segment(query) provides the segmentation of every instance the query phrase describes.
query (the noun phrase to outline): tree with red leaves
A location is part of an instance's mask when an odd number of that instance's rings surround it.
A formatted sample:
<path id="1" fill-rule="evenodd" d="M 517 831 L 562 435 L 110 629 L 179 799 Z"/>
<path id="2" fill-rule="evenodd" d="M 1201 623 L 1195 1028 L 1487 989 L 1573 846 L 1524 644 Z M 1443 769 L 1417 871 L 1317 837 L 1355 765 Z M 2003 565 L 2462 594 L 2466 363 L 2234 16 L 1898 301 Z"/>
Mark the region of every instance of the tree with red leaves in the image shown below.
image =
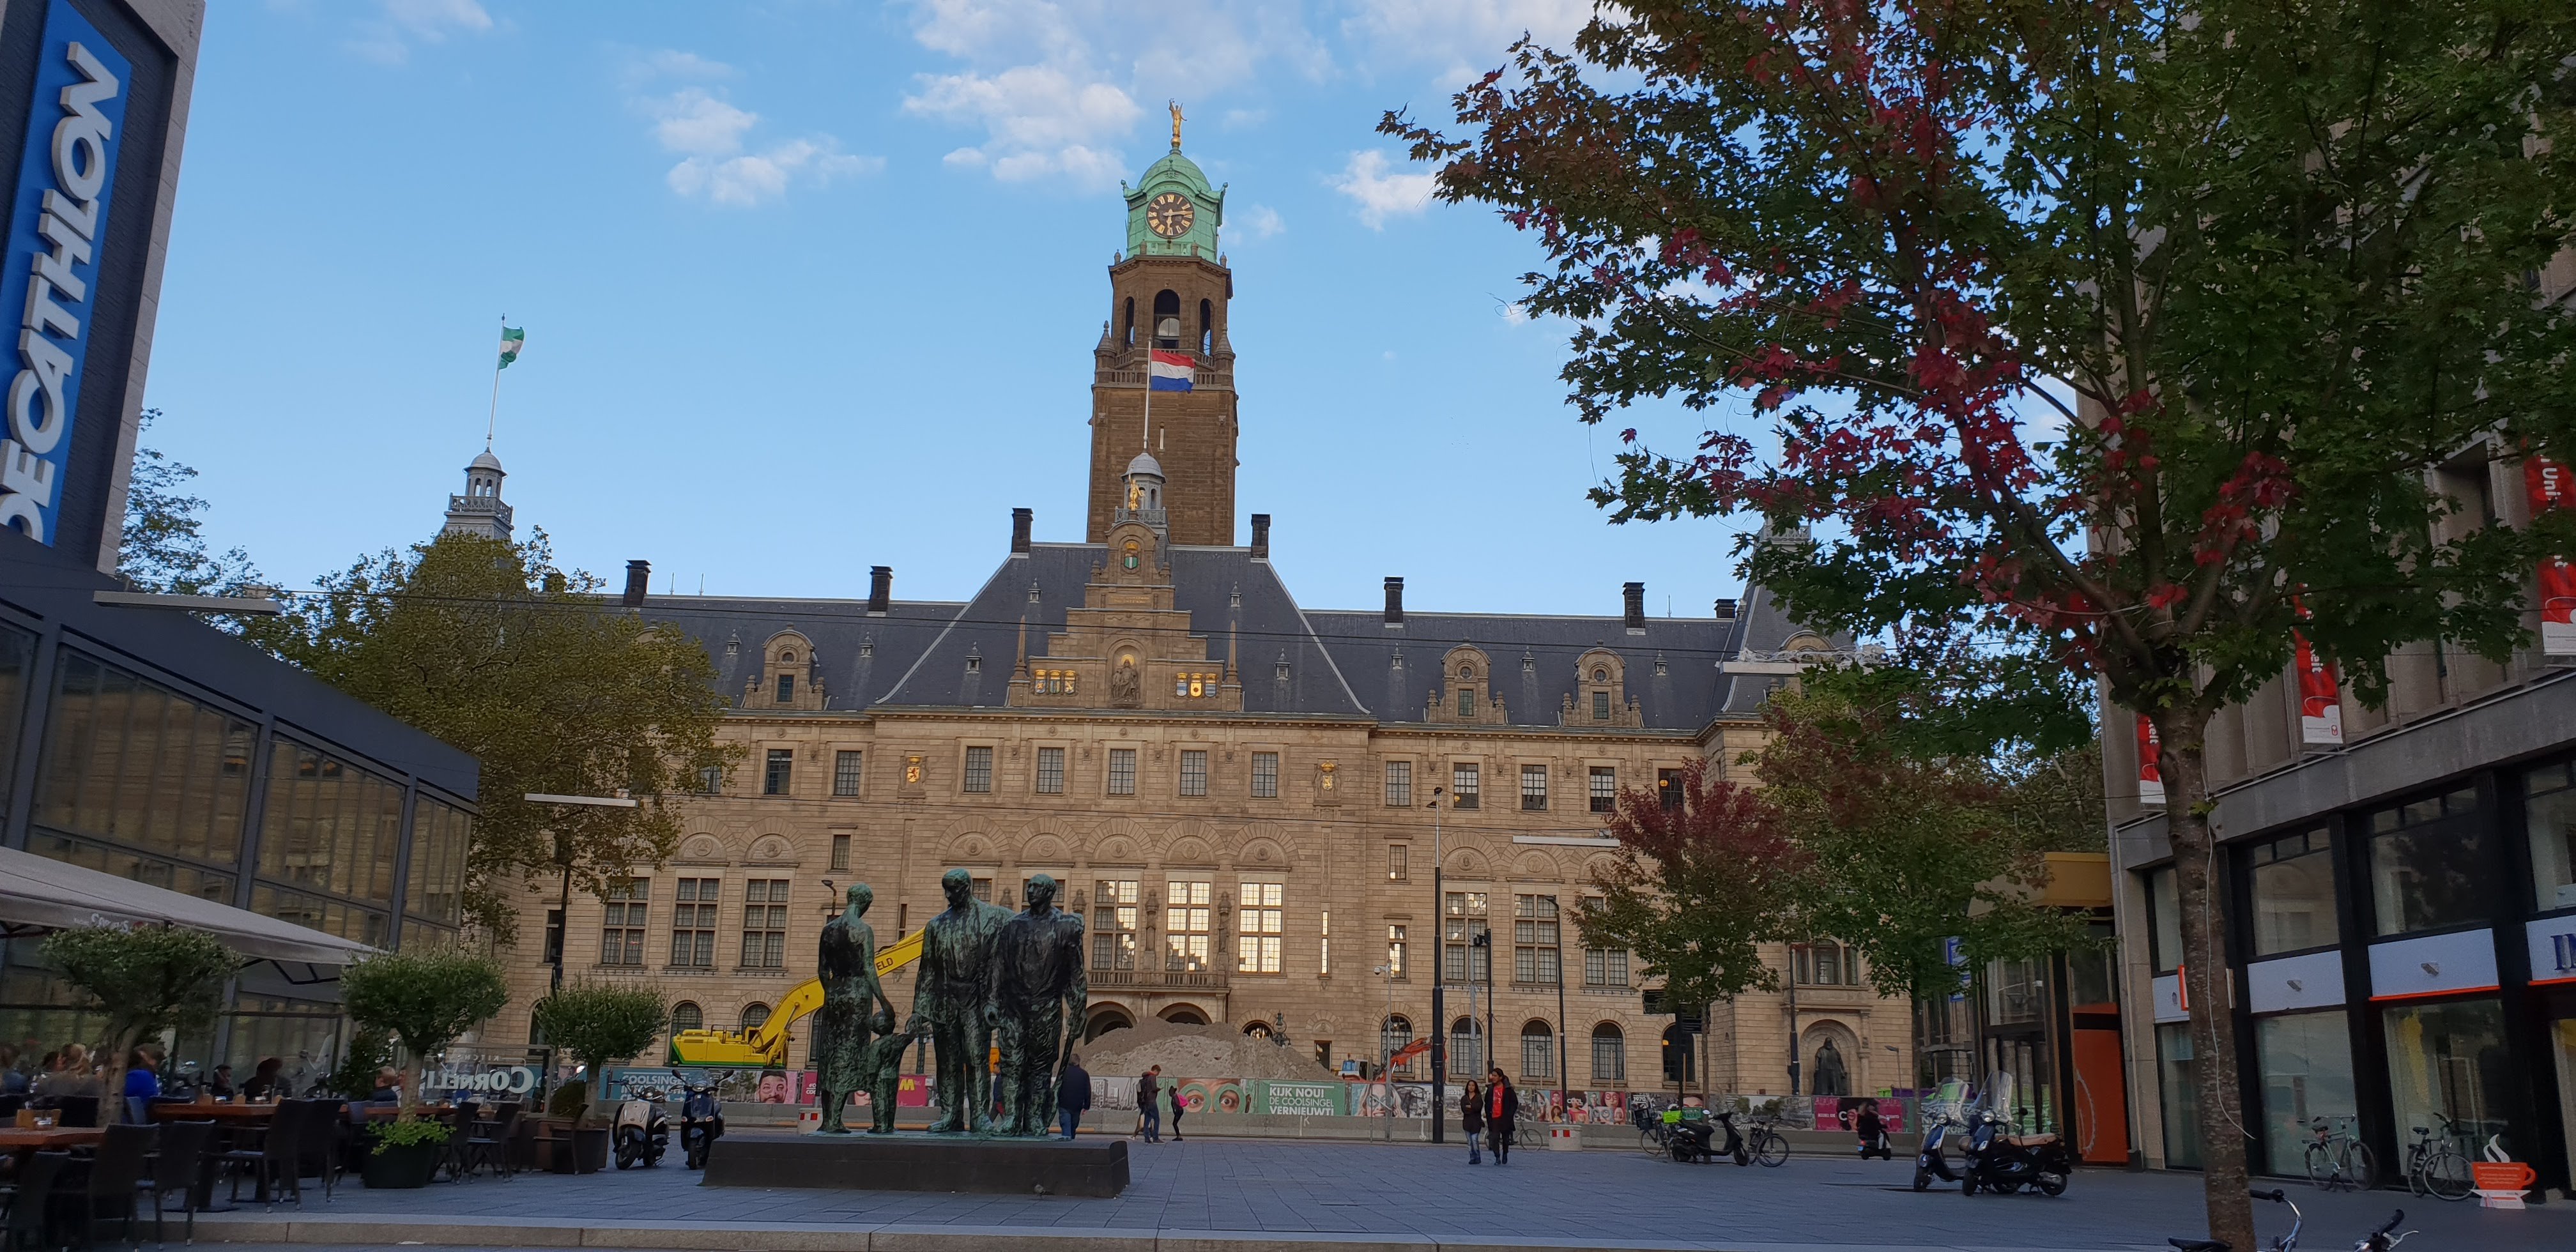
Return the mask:
<path id="1" fill-rule="evenodd" d="M 1565 54 L 1530 44 L 1454 97 L 1457 137 L 1390 113 L 1383 127 L 1437 167 L 1441 198 L 1490 203 L 1546 250 L 1524 308 L 1576 323 L 1565 379 L 1586 422 L 1656 398 L 1717 415 L 1692 449 L 1660 451 L 1629 430 L 1620 477 L 1594 493 L 1619 521 L 1752 513 L 1774 534 L 1824 522 L 1822 542 L 1746 543 L 1746 567 L 1807 624 L 1936 651 L 1961 640 L 2087 682 L 2156 728 L 2178 879 L 2212 1237 L 2253 1246 L 2233 1023 L 2224 1011 L 2224 914 L 2213 907 L 2204 730 L 2215 713 L 2288 669 L 2295 628 L 2369 700 L 2384 697 L 2389 652 L 2429 638 L 2499 657 L 2524 640 L 2529 573 L 2543 554 L 2576 550 L 2565 510 L 2523 529 L 2438 524 L 2474 504 L 2438 492 L 2432 470 L 2459 457 L 2576 453 L 2576 323 L 2536 282 L 2576 223 L 2575 8 L 2546 0 L 2326 0 L 2304 5 L 2031 0 L 1640 0 L 1601 10 Z"/>
<path id="2" fill-rule="evenodd" d="M 1663 978 L 1666 1005 L 1684 1009 L 1723 1001 L 1749 990 L 1776 988 L 1777 972 L 1762 958 L 1761 945 L 1790 937 L 1794 887 L 1804 861 L 1768 801 L 1757 791 L 1724 780 L 1704 762 L 1693 762 L 1682 771 L 1678 805 L 1643 787 L 1622 791 L 1609 827 L 1622 846 L 1595 881 L 1602 894 L 1577 906 L 1576 919 L 1585 947 L 1632 952 L 1644 978 Z"/>

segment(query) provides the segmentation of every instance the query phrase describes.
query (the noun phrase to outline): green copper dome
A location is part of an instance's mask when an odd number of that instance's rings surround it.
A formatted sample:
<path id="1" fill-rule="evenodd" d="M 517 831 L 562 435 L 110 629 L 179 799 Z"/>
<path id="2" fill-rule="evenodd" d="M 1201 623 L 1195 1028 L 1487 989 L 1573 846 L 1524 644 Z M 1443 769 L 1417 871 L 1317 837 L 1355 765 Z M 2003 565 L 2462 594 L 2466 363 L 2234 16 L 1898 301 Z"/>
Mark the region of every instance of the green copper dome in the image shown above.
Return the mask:
<path id="1" fill-rule="evenodd" d="M 1212 262 L 1218 259 L 1218 230 L 1222 223 L 1225 188 L 1212 188 L 1201 169 L 1176 146 L 1147 169 L 1136 186 L 1121 185 L 1128 210 L 1126 255 L 1199 255 Z"/>

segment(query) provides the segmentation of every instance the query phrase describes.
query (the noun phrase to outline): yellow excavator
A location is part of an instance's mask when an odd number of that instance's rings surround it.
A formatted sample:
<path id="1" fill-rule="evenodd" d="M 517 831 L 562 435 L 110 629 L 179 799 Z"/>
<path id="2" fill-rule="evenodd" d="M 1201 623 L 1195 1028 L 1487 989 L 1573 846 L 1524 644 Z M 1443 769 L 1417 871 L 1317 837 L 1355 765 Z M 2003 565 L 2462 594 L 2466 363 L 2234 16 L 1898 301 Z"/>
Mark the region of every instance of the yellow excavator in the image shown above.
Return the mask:
<path id="1" fill-rule="evenodd" d="M 702 1029 L 675 1033 L 670 1042 L 668 1062 L 671 1066 L 765 1069 L 784 1069 L 791 1025 L 822 1007 L 823 989 L 820 980 L 808 980 L 791 990 L 760 1025 L 740 1032 Z M 877 952 L 875 970 L 881 979 L 916 961 L 921 955 L 924 931 L 917 930 Z"/>

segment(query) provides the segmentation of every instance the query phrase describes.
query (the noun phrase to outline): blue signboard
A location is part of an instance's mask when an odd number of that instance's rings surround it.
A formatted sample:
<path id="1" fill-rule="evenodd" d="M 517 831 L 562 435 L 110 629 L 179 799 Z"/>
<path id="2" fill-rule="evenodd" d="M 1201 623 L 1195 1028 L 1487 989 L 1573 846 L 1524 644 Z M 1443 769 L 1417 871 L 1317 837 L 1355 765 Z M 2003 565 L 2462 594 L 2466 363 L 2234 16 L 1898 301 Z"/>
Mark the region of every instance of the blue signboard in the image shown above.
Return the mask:
<path id="1" fill-rule="evenodd" d="M 8 230 L 7 256 L 0 263 L 0 309 L 21 313 L 0 441 L 0 525 L 13 525 L 42 542 L 54 541 L 90 331 L 115 170 L 132 76 L 130 63 L 66 0 L 51 0 L 41 43 L 32 103 Z"/>

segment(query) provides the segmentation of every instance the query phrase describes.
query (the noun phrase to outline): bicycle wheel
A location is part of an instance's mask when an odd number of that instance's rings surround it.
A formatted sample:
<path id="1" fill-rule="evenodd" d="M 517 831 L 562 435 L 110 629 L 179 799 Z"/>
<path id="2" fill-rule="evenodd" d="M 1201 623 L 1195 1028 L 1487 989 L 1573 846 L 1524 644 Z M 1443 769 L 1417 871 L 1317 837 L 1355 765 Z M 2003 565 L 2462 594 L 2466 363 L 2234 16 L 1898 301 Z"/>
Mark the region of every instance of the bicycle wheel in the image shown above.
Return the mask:
<path id="1" fill-rule="evenodd" d="M 2305 1160 L 2306 1172 L 2313 1184 L 2321 1189 L 2333 1190 L 2337 1183 L 2338 1163 L 2326 1143 L 2310 1142 L 2305 1149 Z"/>
<path id="2" fill-rule="evenodd" d="M 2472 1177 L 2469 1160 L 2453 1146 L 2445 1145 L 2427 1156 L 2422 1173 L 2425 1189 L 2435 1197 L 2447 1201 L 2465 1200 L 2473 1188 Z"/>
<path id="3" fill-rule="evenodd" d="M 2380 1181 L 2375 1155 L 2365 1142 L 2347 1139 L 2339 1166 L 2345 1180 L 2355 1189 L 2366 1192 L 2376 1189 Z"/>
<path id="4" fill-rule="evenodd" d="M 1764 1167 L 1776 1167 L 1784 1163 L 1789 1157 L 1790 1147 L 1784 1136 L 1774 1131 L 1764 1133 L 1757 1146 L 1756 1157 Z"/>
<path id="5" fill-rule="evenodd" d="M 1661 1158 L 1669 1154 L 1659 1128 L 1647 1128 L 1640 1131 L 1639 1150 L 1650 1158 Z"/>
<path id="6" fill-rule="evenodd" d="M 2420 1197 L 2427 1194 L 2424 1173 L 2429 1153 L 2420 1142 L 2409 1149 L 2405 1179 L 2409 1192 L 2413 1195 Z"/>

